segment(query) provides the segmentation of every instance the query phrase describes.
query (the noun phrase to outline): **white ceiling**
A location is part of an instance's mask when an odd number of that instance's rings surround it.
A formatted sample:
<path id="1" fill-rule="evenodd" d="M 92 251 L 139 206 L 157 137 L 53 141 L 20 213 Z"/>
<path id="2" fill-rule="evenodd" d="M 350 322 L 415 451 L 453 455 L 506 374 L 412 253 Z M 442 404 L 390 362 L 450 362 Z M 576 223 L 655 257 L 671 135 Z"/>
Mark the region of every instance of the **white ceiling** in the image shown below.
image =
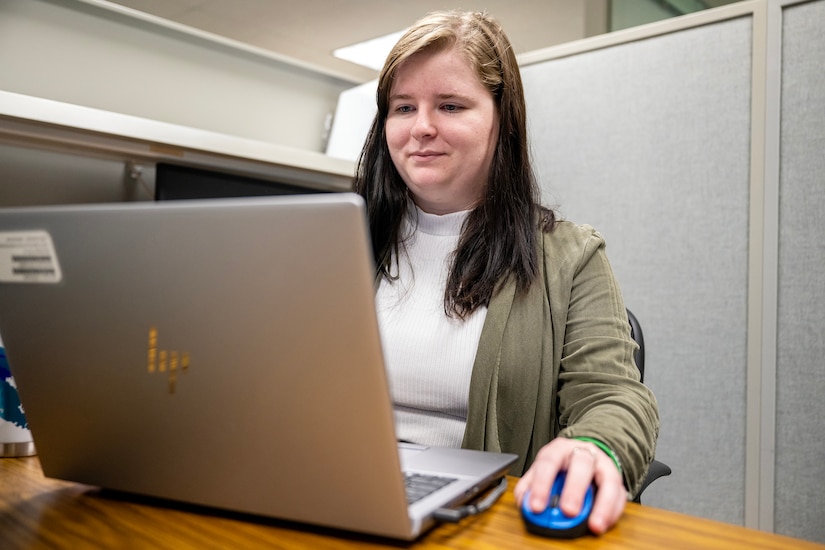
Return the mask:
<path id="1" fill-rule="evenodd" d="M 332 57 L 334 49 L 402 30 L 429 11 L 452 8 L 486 11 L 502 23 L 517 53 L 527 52 L 605 32 L 607 25 L 607 0 L 420 0 L 414 2 L 398 0 L 113 0 L 113 3 L 284 55 L 354 82 L 364 82 L 377 77 L 375 71 Z M 721 2 L 717 0 L 705 2 L 711 5 Z"/>
<path id="2" fill-rule="evenodd" d="M 332 57 L 333 49 L 402 30 L 429 11 L 450 8 L 486 11 L 501 21 L 517 52 L 530 51 L 584 37 L 584 7 L 593 1 L 546 0 L 418 0 L 414 2 L 397 0 L 114 0 L 113 3 L 291 57 L 356 82 L 364 82 L 377 76 L 375 71 Z M 602 21 L 602 29 L 589 34 L 598 34 L 605 29 Z"/>

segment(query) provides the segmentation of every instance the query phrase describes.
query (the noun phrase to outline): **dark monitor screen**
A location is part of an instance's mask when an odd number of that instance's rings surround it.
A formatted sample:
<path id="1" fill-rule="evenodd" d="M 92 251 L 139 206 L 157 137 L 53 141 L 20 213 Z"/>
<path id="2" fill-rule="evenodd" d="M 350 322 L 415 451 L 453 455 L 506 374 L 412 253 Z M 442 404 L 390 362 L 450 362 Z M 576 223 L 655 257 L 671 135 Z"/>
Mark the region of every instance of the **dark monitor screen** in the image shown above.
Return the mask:
<path id="1" fill-rule="evenodd" d="M 202 169 L 166 163 L 157 163 L 155 179 L 155 200 L 174 200 L 281 195 L 319 193 L 328 192 L 322 190 L 307 188 L 295 185 Z"/>

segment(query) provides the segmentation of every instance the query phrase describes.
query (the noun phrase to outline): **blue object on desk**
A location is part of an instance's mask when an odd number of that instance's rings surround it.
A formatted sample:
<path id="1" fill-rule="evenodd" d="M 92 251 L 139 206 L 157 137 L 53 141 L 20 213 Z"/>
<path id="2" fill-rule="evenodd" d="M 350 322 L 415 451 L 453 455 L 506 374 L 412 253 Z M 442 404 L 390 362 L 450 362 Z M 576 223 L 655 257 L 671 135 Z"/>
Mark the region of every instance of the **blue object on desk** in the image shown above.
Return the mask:
<path id="1" fill-rule="evenodd" d="M 559 472 L 552 486 L 548 504 L 544 511 L 537 513 L 532 511 L 528 504 L 530 493 L 526 493 L 522 501 L 521 512 L 527 530 L 532 533 L 555 538 L 573 538 L 581 536 L 588 532 L 587 521 L 592 510 L 594 499 L 594 487 L 591 485 L 586 492 L 581 511 L 576 516 L 568 517 L 559 507 L 559 501 L 566 477 L 566 472 Z"/>
<path id="2" fill-rule="evenodd" d="M 0 346 L 0 420 L 6 421 L 21 429 L 28 429 L 28 425 L 17 393 L 6 357 L 4 348 Z"/>

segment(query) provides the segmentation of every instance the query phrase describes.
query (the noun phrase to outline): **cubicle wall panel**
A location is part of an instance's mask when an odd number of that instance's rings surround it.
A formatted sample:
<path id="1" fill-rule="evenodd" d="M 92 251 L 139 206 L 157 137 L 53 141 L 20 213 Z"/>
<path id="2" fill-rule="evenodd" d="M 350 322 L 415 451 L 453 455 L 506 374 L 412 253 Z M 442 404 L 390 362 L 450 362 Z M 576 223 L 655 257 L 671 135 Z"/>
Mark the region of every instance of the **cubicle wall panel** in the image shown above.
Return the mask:
<path id="1" fill-rule="evenodd" d="M 822 23 L 825 19 L 825 0 L 786 7 L 783 11 L 783 49 L 781 126 L 778 295 L 775 526 L 777 532 L 825 543 L 825 430 L 822 423 L 825 418 L 825 237 L 825 96 L 825 38 L 822 33 Z"/>
<path id="2" fill-rule="evenodd" d="M 154 166 L 148 163 L 142 164 L 139 178 L 128 178 L 124 161 L 117 159 L 82 155 L 75 152 L 61 152 L 0 143 L 0 207 L 130 201 L 135 200 L 154 200 Z"/>
<path id="3" fill-rule="evenodd" d="M 657 457 L 673 467 L 673 476 L 659 481 L 646 490 L 644 502 L 651 505 L 739 524 L 744 521 L 745 416 L 751 60 L 752 22 L 749 15 L 523 67 L 534 159 L 546 202 L 572 221 L 591 224 L 605 235 L 608 253 L 628 304 L 641 320 L 646 340 L 646 381 L 659 400 L 662 425 Z"/>

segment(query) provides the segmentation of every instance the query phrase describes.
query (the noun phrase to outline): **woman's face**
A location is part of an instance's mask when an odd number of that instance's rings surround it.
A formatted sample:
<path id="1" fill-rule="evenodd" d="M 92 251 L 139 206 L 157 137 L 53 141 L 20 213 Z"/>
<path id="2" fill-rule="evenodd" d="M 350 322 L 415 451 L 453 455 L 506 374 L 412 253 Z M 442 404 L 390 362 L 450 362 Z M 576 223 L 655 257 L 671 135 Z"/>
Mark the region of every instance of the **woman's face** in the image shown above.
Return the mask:
<path id="1" fill-rule="evenodd" d="M 388 149 L 394 164 L 410 191 L 416 204 L 425 212 L 442 214 L 471 209 L 479 202 L 485 190 L 499 130 L 497 111 L 492 95 L 481 83 L 469 63 L 453 48 L 441 51 L 416 54 L 401 64 L 397 70 L 390 91 L 388 115 L 385 126 Z"/>

